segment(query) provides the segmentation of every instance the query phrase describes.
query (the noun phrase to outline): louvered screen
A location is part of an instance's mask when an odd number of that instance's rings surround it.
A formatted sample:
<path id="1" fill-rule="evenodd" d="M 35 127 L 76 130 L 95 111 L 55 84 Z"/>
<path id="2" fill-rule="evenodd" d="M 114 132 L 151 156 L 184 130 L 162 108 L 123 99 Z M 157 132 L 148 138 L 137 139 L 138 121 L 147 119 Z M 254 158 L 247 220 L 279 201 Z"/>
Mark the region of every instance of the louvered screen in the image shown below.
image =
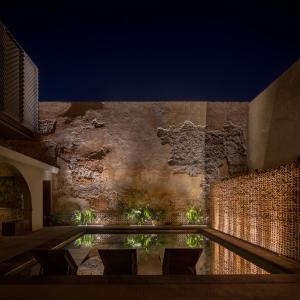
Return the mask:
<path id="1" fill-rule="evenodd" d="M 33 131 L 37 131 L 38 109 L 38 70 L 26 53 L 24 56 L 24 83 L 23 106 L 23 125 L 29 129 Z"/>
<path id="2" fill-rule="evenodd" d="M 18 44 L 2 23 L 0 22 L 0 111 L 15 121 L 21 124 L 28 129 L 32 131 L 37 131 L 38 127 L 38 70 L 27 54 L 24 51 Z"/>
<path id="3" fill-rule="evenodd" d="M 5 31 L 4 38 L 4 53 L 3 76 L 3 88 L 4 98 L 3 111 L 10 117 L 17 121 L 19 121 L 20 112 L 19 111 L 20 87 L 20 49 L 16 45 L 16 44 L 9 34 Z"/>
<path id="4" fill-rule="evenodd" d="M 3 110 L 4 104 L 4 67 L 3 69 L 4 63 L 4 37 L 5 33 L 4 28 L 0 21 L 0 110 Z"/>

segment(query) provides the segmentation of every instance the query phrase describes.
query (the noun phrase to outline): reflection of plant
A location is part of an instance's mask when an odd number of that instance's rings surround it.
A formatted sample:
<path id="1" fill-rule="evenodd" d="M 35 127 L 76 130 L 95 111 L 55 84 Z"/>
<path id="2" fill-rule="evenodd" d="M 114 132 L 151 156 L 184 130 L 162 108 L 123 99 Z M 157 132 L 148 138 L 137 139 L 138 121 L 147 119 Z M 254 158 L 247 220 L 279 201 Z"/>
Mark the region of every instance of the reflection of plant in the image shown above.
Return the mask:
<path id="1" fill-rule="evenodd" d="M 73 214 L 72 218 L 75 224 L 80 225 L 85 225 L 93 223 L 96 217 L 96 216 L 95 212 L 90 209 L 86 209 L 84 210 L 75 210 L 73 213 Z"/>
<path id="2" fill-rule="evenodd" d="M 198 234 L 188 234 L 186 237 L 185 241 L 186 245 L 190 248 L 196 248 L 202 246 L 203 238 L 203 236 Z"/>
<path id="3" fill-rule="evenodd" d="M 87 248 L 92 248 L 94 240 L 95 240 L 95 236 L 92 234 L 84 234 L 73 242 L 73 243 L 76 247 Z"/>
<path id="4" fill-rule="evenodd" d="M 202 222 L 202 212 L 199 208 L 191 207 L 191 209 L 190 207 L 186 213 L 186 217 L 188 221 L 189 224 L 195 224 L 200 222 L 201 220 Z"/>
<path id="5" fill-rule="evenodd" d="M 135 235 L 132 235 L 128 236 L 126 242 L 125 241 L 125 246 L 132 248 L 138 248 L 147 250 L 151 247 L 153 247 L 157 246 L 161 244 L 161 241 L 158 235 L 156 234 L 139 234 Z"/>

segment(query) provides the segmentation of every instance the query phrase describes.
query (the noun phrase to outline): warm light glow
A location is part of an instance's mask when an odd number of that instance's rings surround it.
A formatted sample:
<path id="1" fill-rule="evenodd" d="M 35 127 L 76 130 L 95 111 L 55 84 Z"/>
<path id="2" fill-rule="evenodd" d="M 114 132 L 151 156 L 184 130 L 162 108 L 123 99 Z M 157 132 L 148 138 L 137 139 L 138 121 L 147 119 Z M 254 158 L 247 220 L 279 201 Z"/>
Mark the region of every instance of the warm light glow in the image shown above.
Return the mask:
<path id="1" fill-rule="evenodd" d="M 211 215 L 212 227 L 216 229 L 268 249 L 279 254 L 300 261 L 300 239 L 298 231 L 300 227 L 300 199 L 299 195 L 300 187 L 300 164 L 296 162 L 294 163 L 260 173 L 254 173 L 247 175 L 220 182 L 213 185 L 211 197 Z"/>

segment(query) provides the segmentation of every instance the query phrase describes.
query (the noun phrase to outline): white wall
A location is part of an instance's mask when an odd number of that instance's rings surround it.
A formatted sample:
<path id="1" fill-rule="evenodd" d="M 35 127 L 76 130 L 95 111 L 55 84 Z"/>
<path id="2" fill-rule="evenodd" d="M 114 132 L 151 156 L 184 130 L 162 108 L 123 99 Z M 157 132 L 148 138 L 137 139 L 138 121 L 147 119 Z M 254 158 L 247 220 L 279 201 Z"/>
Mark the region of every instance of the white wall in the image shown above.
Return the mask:
<path id="1" fill-rule="evenodd" d="M 43 180 L 52 180 L 52 172 L 57 173 L 58 169 L 38 161 L 14 151 L 0 146 L 0 163 L 6 163 L 11 165 L 18 169 L 18 170 L 22 175 L 27 183 L 31 194 L 32 208 L 32 231 L 37 230 L 43 228 Z"/>

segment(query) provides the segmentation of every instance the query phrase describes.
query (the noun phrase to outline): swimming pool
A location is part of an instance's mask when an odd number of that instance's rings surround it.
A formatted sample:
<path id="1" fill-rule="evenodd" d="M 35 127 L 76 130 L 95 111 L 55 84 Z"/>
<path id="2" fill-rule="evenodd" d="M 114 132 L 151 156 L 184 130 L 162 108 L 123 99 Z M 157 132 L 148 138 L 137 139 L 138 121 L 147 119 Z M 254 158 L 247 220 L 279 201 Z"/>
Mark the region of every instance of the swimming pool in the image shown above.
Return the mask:
<path id="1" fill-rule="evenodd" d="M 89 252 L 89 259 L 80 265 L 78 269 L 77 275 L 103 275 L 103 265 L 98 253 L 98 249 L 124 249 L 133 248 L 137 249 L 138 271 L 138 275 L 158 275 L 162 274 L 162 263 L 165 248 L 202 248 L 203 250 L 196 266 L 197 275 L 207 275 L 214 274 L 218 275 L 229 274 L 268 274 L 269 272 L 259 267 L 253 263 L 243 258 L 234 252 L 198 233 L 103 233 L 85 234 L 75 240 L 65 247 L 69 250 L 74 258 L 79 263 Z"/>

